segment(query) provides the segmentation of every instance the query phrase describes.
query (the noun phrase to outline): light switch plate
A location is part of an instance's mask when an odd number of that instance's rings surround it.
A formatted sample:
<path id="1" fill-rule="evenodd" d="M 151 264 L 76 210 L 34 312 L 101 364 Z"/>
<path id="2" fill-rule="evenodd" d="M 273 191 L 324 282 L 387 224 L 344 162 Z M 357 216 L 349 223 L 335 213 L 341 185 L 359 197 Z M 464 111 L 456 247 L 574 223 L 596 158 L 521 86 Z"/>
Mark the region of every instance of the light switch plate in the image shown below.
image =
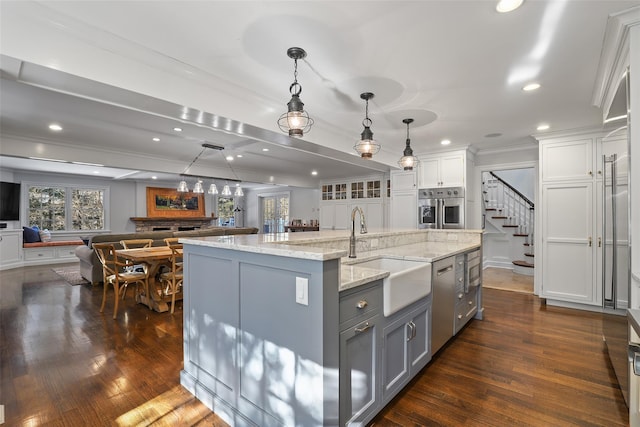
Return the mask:
<path id="1" fill-rule="evenodd" d="M 304 305 L 308 305 L 308 278 L 296 277 L 296 303 Z"/>

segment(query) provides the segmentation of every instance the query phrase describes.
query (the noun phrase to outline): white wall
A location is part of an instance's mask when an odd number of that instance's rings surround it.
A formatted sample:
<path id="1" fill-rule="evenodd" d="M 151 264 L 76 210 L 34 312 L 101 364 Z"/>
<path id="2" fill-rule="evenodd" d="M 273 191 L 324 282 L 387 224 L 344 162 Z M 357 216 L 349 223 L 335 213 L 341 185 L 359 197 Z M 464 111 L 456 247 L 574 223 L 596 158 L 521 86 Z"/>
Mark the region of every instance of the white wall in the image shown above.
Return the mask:
<path id="1" fill-rule="evenodd" d="M 492 171 L 498 176 L 516 189 L 526 197 L 535 203 L 535 183 L 537 179 L 534 168 L 526 168 L 524 169 L 510 169 L 508 170 Z"/>

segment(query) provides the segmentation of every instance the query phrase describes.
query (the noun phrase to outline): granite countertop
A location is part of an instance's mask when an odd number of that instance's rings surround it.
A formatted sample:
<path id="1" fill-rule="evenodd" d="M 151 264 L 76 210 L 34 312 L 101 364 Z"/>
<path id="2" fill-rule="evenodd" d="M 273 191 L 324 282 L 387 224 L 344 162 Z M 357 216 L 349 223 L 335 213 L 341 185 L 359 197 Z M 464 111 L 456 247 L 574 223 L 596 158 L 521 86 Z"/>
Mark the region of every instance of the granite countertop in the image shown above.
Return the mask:
<path id="1" fill-rule="evenodd" d="M 452 241 L 429 241 L 400 245 L 373 250 L 356 250 L 357 259 L 347 258 L 349 232 L 345 230 L 325 230 L 317 232 L 239 235 L 181 238 L 180 242 L 193 245 L 296 258 L 324 261 L 335 259 L 341 259 L 339 292 L 389 276 L 389 271 L 358 267 L 356 263 L 384 256 L 408 260 L 430 262 L 480 247 L 480 243 L 475 243 Z M 389 230 L 371 231 L 365 236 L 369 238 L 397 236 L 400 243 L 404 236 L 427 233 L 426 230 L 405 230 Z M 459 233 L 478 232 L 473 230 L 446 230 L 447 235 Z M 344 249 L 334 247 L 344 246 Z M 358 239 L 365 235 L 358 235 Z"/>

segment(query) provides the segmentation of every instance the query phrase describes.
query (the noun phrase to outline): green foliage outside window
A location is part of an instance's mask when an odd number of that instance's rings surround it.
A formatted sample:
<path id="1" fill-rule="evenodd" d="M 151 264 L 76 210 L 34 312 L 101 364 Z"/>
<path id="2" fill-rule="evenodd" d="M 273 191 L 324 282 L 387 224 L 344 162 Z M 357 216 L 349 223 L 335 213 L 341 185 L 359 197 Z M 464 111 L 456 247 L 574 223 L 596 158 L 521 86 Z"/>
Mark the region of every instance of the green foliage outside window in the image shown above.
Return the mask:
<path id="1" fill-rule="evenodd" d="M 105 216 L 104 207 L 104 189 L 88 189 L 57 187 L 30 186 L 28 190 L 29 216 L 29 226 L 36 225 L 42 229 L 47 229 L 51 231 L 80 230 L 99 230 L 104 229 Z M 70 217 L 70 223 L 67 222 Z"/>

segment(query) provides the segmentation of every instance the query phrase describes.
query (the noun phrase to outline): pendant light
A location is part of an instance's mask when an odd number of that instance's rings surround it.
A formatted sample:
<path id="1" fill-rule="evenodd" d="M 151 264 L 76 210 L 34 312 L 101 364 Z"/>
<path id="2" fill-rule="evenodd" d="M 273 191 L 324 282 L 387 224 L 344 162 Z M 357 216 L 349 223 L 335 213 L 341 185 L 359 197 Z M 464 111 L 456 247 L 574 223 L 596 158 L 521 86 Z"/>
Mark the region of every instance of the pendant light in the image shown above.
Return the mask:
<path id="1" fill-rule="evenodd" d="M 373 133 L 370 128 L 372 122 L 368 115 L 368 101 L 373 98 L 375 94 L 368 92 L 360 94 L 361 99 L 365 100 L 366 104 L 365 113 L 365 118 L 362 123 L 365 128 L 361 134 L 361 138 L 359 142 L 355 144 L 353 148 L 365 159 L 371 159 L 374 154 L 378 153 L 380 149 L 380 145 L 373 140 Z"/>
<path id="2" fill-rule="evenodd" d="M 228 184 L 225 184 L 221 193 L 222 196 L 231 196 L 232 194 L 232 193 Z"/>
<path id="3" fill-rule="evenodd" d="M 304 133 L 309 132 L 314 121 L 304 109 L 304 104 L 299 97 L 303 87 L 297 81 L 297 61 L 306 57 L 306 53 L 304 49 L 297 47 L 292 47 L 287 50 L 287 55 L 294 60 L 294 80 L 289 89 L 291 96 L 291 100 L 287 103 L 288 111 L 280 116 L 278 123 L 279 128 L 290 136 L 295 137 L 302 137 Z"/>
<path id="4" fill-rule="evenodd" d="M 193 193 L 197 193 L 200 194 L 204 193 L 204 189 L 202 184 L 202 180 L 200 180 L 198 179 L 193 189 Z"/>
<path id="5" fill-rule="evenodd" d="M 415 120 L 411 118 L 405 118 L 402 122 L 406 124 L 407 128 L 407 132 L 406 145 L 402 156 L 398 163 L 404 170 L 409 171 L 413 169 L 418 163 L 417 157 L 413 156 L 413 151 L 410 146 L 409 127 L 410 123 L 411 123 Z"/>
<path id="6" fill-rule="evenodd" d="M 216 185 L 215 183 L 211 183 L 208 190 L 208 194 L 215 195 L 219 194 L 218 193 L 218 190 Z"/>
<path id="7" fill-rule="evenodd" d="M 244 196 L 243 190 L 239 184 L 236 184 L 236 188 L 233 196 L 240 197 Z"/>

